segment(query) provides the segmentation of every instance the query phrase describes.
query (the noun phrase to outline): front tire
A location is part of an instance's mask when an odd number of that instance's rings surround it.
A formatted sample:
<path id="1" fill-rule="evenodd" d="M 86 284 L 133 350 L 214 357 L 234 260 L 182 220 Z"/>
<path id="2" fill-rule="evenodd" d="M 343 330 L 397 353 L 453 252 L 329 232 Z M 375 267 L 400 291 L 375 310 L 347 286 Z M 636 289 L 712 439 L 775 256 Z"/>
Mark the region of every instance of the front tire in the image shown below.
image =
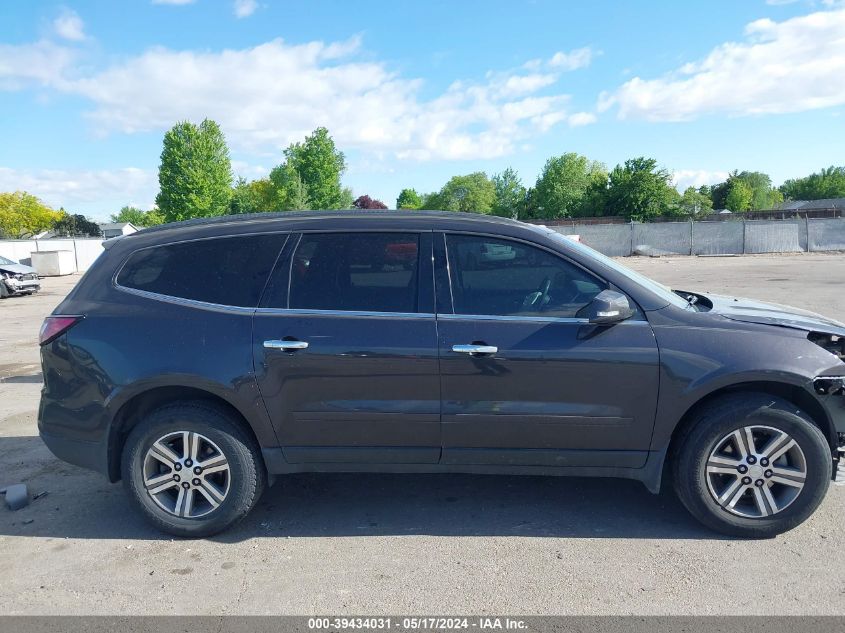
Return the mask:
<path id="1" fill-rule="evenodd" d="M 759 538 L 773 537 L 799 525 L 815 511 L 826 494 L 832 475 L 832 452 L 822 432 L 803 411 L 785 400 L 762 393 L 728 395 L 712 403 L 698 413 L 673 458 L 673 475 L 676 492 L 685 506 L 700 522 L 714 530 L 732 536 Z"/>
<path id="2" fill-rule="evenodd" d="M 228 528 L 244 517 L 256 504 L 266 486 L 267 476 L 260 452 L 253 439 L 244 433 L 225 410 L 210 403 L 190 402 L 167 405 L 154 411 L 133 428 L 124 446 L 122 458 L 122 477 L 127 493 L 146 518 L 163 531 L 177 536 L 198 538 L 214 535 Z"/>

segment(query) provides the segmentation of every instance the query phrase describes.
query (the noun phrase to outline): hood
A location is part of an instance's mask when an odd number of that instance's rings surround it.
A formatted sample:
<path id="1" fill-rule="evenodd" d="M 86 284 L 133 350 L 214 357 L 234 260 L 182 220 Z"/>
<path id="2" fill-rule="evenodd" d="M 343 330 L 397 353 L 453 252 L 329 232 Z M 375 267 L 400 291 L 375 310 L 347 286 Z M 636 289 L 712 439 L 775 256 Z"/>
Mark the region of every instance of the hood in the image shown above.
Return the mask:
<path id="1" fill-rule="evenodd" d="M 812 312 L 788 306 L 729 296 L 708 294 L 704 295 L 714 304 L 711 312 L 735 321 L 786 327 L 808 331 L 816 331 L 845 336 L 845 324 Z"/>
<path id="2" fill-rule="evenodd" d="M 37 271 L 33 268 L 29 266 L 21 264 L 0 264 L 0 271 L 16 274 L 25 274 L 36 273 Z"/>

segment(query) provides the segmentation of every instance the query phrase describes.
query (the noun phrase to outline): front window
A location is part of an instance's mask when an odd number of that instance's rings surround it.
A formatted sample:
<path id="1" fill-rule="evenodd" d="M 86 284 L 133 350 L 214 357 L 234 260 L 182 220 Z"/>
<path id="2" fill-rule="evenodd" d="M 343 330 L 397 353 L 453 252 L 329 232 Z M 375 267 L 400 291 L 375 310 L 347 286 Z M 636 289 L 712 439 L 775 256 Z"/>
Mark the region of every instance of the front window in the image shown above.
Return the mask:
<path id="1" fill-rule="evenodd" d="M 455 314 L 506 316 L 537 316 L 563 318 L 574 318 L 598 293 L 607 288 L 607 284 L 574 264 L 545 250 L 519 242 L 472 235 L 447 235 L 447 245 Z"/>
<path id="2" fill-rule="evenodd" d="M 565 245 L 567 249 L 572 249 L 593 260 L 599 262 L 625 276 L 664 299 L 670 304 L 684 308 L 689 308 L 689 302 L 676 294 L 668 287 L 663 285 L 611 258 L 606 256 L 591 248 L 568 238 L 561 234 L 546 227 L 541 228 L 553 239 Z"/>
<path id="3" fill-rule="evenodd" d="M 0 257 L 0 265 L 13 265 L 17 263 L 1 256 Z"/>

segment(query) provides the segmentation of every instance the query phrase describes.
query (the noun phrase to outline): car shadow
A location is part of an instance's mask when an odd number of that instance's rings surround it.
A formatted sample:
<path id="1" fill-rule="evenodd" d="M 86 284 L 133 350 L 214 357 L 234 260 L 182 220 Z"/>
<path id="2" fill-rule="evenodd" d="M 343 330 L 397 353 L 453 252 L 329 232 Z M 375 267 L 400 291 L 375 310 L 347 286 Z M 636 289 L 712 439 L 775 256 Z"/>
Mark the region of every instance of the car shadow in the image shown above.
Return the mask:
<path id="1" fill-rule="evenodd" d="M 0 383 L 17 384 L 43 384 L 43 376 L 41 372 L 35 374 L 25 375 L 19 375 L 4 377 L 0 377 Z"/>
<path id="2" fill-rule="evenodd" d="M 330 537 L 402 535 L 463 536 L 506 536 L 551 538 L 725 539 L 697 524 L 671 492 L 653 496 L 640 483 L 628 480 L 446 474 L 292 474 L 278 478 L 246 520 L 212 539 L 222 543 L 238 542 L 257 537 Z M 110 484 L 101 476 L 67 464 L 53 457 L 37 437 L 2 437 L 0 441 L 0 486 L 26 482 L 32 495 L 48 492 L 17 512 L 0 508 L 0 535 L 67 538 L 168 540 L 174 538 L 149 526 L 129 502 L 121 484 Z"/>

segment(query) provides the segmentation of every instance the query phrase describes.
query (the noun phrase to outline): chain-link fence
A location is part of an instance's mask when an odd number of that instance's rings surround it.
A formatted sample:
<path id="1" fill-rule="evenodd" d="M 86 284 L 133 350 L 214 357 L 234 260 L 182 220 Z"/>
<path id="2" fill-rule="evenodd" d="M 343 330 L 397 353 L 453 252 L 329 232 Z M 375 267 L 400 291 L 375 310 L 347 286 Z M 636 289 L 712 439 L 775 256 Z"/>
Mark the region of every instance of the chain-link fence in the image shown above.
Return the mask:
<path id="1" fill-rule="evenodd" d="M 650 255 L 717 255 L 796 252 L 845 251 L 845 218 L 825 219 L 817 218 L 797 218 L 780 220 L 736 220 L 721 222 L 679 222 L 571 225 L 550 227 L 561 233 L 579 235 L 582 242 L 609 256 Z"/>

